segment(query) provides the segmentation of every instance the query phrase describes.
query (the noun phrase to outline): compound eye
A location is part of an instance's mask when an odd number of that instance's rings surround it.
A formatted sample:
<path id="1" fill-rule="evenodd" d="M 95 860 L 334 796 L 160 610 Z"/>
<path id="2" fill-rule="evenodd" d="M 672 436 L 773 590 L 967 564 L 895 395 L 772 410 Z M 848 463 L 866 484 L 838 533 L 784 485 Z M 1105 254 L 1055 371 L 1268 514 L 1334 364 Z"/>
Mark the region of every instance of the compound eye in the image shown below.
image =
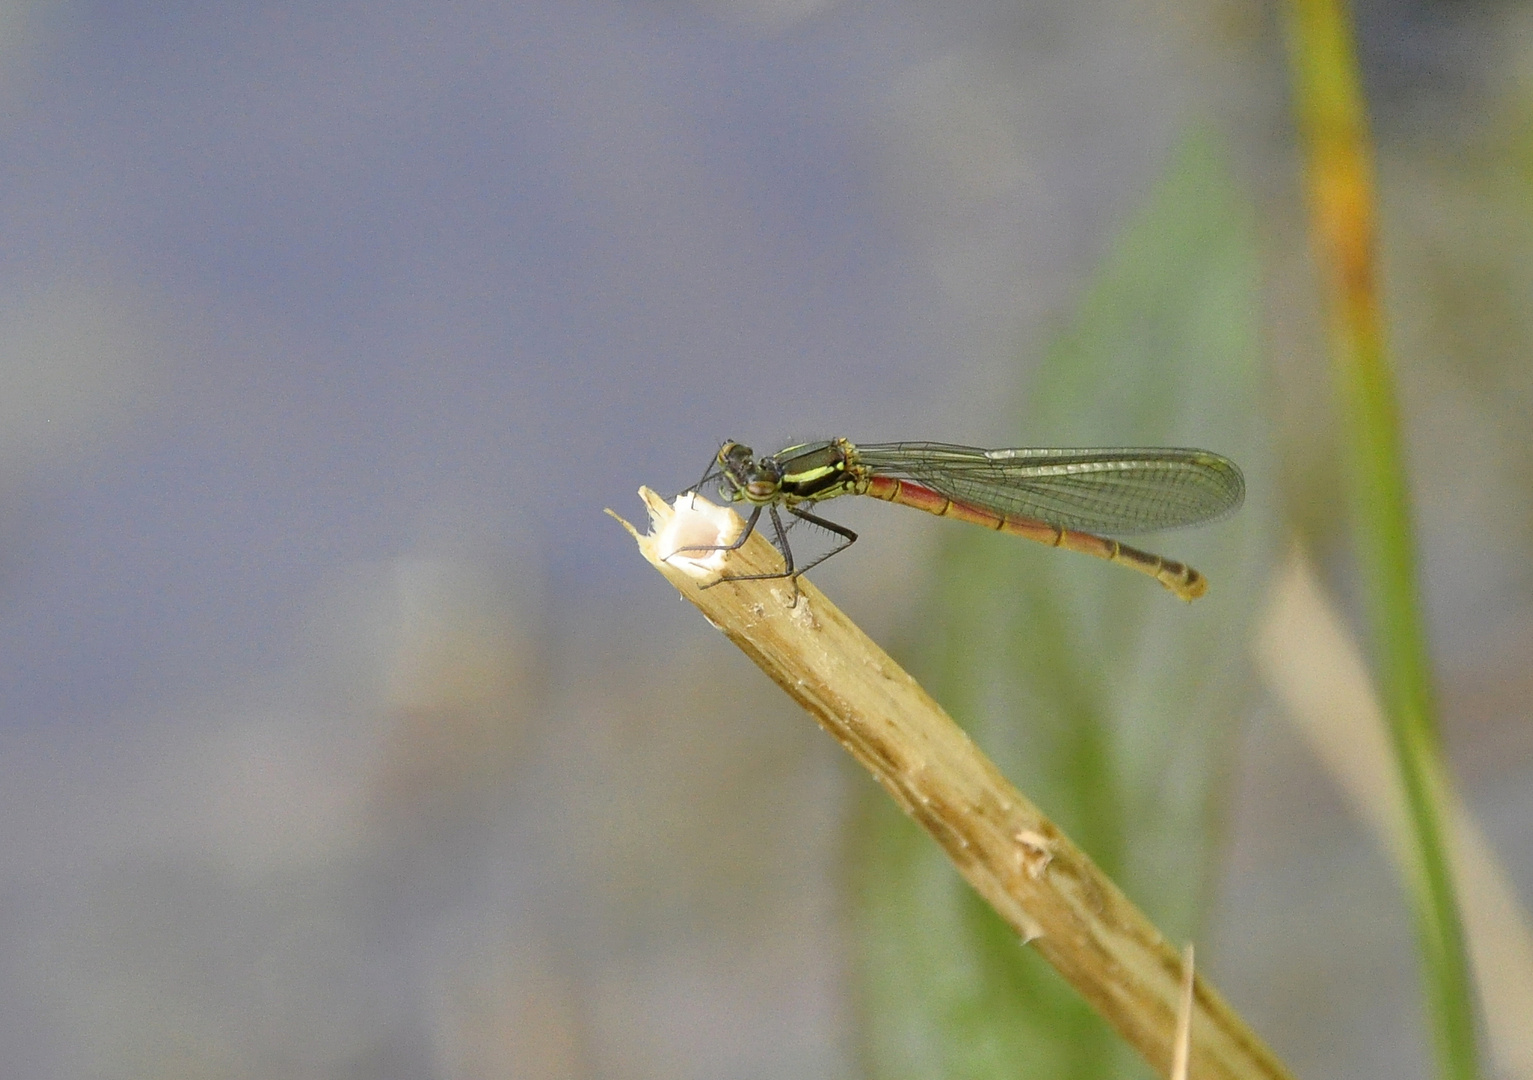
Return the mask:
<path id="1" fill-rule="evenodd" d="M 774 459 L 769 457 L 757 462 L 746 478 L 746 489 L 752 499 L 766 500 L 775 496 L 781 488 L 782 474 L 781 465 Z"/>

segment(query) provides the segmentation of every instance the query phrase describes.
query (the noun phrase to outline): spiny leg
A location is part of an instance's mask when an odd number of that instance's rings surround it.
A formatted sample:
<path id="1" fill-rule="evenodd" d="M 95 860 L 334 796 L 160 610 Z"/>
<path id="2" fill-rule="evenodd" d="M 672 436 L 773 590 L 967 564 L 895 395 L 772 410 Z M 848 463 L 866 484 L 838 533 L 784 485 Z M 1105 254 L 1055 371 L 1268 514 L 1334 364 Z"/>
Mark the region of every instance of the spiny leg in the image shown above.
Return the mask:
<path id="1" fill-rule="evenodd" d="M 695 498 L 702 491 L 705 484 L 711 479 L 721 476 L 717 455 L 711 460 L 699 482 L 690 490 L 693 497 L 692 503 L 695 507 Z"/>
<path id="2" fill-rule="evenodd" d="M 692 499 L 690 504 L 695 508 L 695 499 L 702 491 L 710 479 L 717 479 L 722 475 L 718 470 L 710 468 L 691 490 Z"/>
<path id="3" fill-rule="evenodd" d="M 789 512 L 799 519 L 820 527 L 842 538 L 842 543 L 804 566 L 796 568 L 786 537 L 786 530 L 773 505 L 771 515 L 778 537 L 778 545 L 785 562 L 785 569 L 778 573 L 721 577 L 722 581 L 767 580 L 786 578 L 795 579 L 844 550 L 857 540 L 857 534 L 846 527 L 818 516 L 798 506 L 788 506 Z"/>
<path id="4" fill-rule="evenodd" d="M 789 579 L 794 587 L 792 606 L 796 607 L 801 594 L 798 581 L 799 577 L 808 567 L 795 571 L 793 555 L 787 539 L 787 531 L 778 513 L 776 504 L 772 504 L 769 510 L 776 537 L 776 545 L 784 560 L 786 566 L 782 572 L 766 574 L 722 576 L 717 581 L 701 587 L 706 588 L 723 581 L 741 581 Z M 790 512 L 801 519 L 819 523 L 819 519 L 794 507 L 789 507 Z M 823 523 L 839 534 L 843 529 L 830 523 Z M 816 565 L 828 556 L 823 556 L 809 565 Z"/>
<path id="5" fill-rule="evenodd" d="M 803 570 L 795 571 L 792 552 L 787 540 L 786 530 L 777 511 L 776 504 L 769 506 L 770 516 L 776 536 L 776 546 L 784 558 L 785 566 L 784 571 L 773 573 L 749 575 L 722 575 L 718 581 L 735 581 L 772 580 L 784 578 L 796 578 Z M 789 511 L 800 517 L 806 516 L 794 507 Z M 751 520 L 753 524 L 762 508 L 758 506 Z"/>
<path id="6" fill-rule="evenodd" d="M 794 573 L 795 577 L 803 574 L 850 547 L 858 538 L 858 534 L 851 529 L 823 518 L 797 506 L 790 506 L 788 511 L 800 519 L 820 527 L 842 538 L 843 542 L 828 552 L 820 556 Z M 789 560 L 788 569 L 792 573 L 792 564 Z"/>
<path id="7" fill-rule="evenodd" d="M 740 581 L 793 579 L 796 605 L 798 594 L 797 578 L 855 543 L 858 537 L 853 530 L 818 516 L 797 506 L 788 507 L 789 512 L 799 519 L 823 528 L 841 538 L 842 542 L 832 549 L 801 568 L 796 568 L 787 532 L 775 504 L 756 505 L 739 537 L 730 545 L 713 545 L 693 546 L 677 549 L 672 555 L 688 552 L 715 551 L 733 551 L 740 548 L 756 528 L 763 509 L 768 509 L 776 539 L 776 545 L 786 564 L 781 572 L 747 575 L 723 575 L 718 579 L 700 587 L 705 589 L 724 581 Z"/>
<path id="8" fill-rule="evenodd" d="M 682 547 L 671 552 L 665 557 L 666 561 L 677 555 L 690 552 L 697 552 L 720 551 L 729 552 L 737 550 L 743 546 L 756 527 L 758 520 L 763 509 L 763 505 L 757 505 L 747 520 L 745 526 L 736 540 L 728 545 L 701 545 Z"/>

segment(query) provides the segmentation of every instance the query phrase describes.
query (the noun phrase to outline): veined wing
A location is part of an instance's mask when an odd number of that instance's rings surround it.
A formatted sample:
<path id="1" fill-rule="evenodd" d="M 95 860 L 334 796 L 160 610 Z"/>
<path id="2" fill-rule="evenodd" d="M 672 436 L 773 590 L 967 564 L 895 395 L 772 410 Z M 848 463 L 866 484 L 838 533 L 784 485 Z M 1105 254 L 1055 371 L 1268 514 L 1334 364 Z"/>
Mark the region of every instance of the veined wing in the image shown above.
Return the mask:
<path id="1" fill-rule="evenodd" d="M 997 512 L 1037 519 L 1066 528 L 1109 534 L 1145 532 L 1190 525 L 1215 519 L 1237 508 L 1244 498 L 1244 478 L 1231 460 L 1207 451 L 1186 448 L 1018 449 L 988 450 L 927 441 L 856 445 L 856 458 L 876 473 L 915 481 L 957 501 L 972 503 Z"/>

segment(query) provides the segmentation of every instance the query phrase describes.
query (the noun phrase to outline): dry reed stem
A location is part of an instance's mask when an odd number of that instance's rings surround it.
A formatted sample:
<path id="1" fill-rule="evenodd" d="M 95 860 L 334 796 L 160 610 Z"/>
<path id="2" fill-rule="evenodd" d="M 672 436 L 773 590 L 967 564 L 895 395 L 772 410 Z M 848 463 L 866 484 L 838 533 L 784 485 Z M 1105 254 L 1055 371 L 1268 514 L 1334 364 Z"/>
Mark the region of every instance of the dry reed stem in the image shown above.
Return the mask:
<path id="1" fill-rule="evenodd" d="M 931 834 L 960 872 L 1018 934 L 1062 974 L 1104 1018 L 1164 1076 L 1172 1067 L 1183 961 L 1153 925 L 1060 829 L 1012 786 L 969 738 L 919 685 L 806 580 L 796 588 L 785 580 L 725 581 L 706 588 L 722 563 L 731 575 L 780 572 L 782 560 L 759 532 L 725 560 L 710 556 L 707 567 L 693 566 L 685 555 L 665 559 L 675 543 L 669 530 L 698 528 L 688 504 L 682 504 L 687 523 L 654 492 L 641 488 L 654 528 L 647 536 L 624 522 L 645 557 L 721 631 L 807 711 L 867 769 L 903 810 Z M 1201 1080 L 1287 1078 L 1286 1069 L 1209 985 L 1199 977 L 1194 982 L 1196 1038 L 1191 1048 L 1191 1074 Z M 729 543 L 738 532 L 739 518 L 731 528 L 720 527 L 714 543 Z M 708 543 L 691 532 L 685 544 Z M 694 504 L 718 515 L 700 496 Z"/>

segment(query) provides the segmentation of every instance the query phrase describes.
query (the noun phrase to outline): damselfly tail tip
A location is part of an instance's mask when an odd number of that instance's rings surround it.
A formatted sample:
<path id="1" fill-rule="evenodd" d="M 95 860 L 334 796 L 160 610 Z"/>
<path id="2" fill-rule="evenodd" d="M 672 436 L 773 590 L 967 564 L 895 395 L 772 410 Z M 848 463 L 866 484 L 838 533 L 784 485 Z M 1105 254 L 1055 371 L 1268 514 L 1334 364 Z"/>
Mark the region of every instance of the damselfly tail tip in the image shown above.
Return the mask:
<path id="1" fill-rule="evenodd" d="M 1167 584 L 1168 588 L 1181 599 L 1189 603 L 1205 594 L 1209 585 L 1205 576 L 1188 566 L 1185 575 L 1175 584 Z"/>

